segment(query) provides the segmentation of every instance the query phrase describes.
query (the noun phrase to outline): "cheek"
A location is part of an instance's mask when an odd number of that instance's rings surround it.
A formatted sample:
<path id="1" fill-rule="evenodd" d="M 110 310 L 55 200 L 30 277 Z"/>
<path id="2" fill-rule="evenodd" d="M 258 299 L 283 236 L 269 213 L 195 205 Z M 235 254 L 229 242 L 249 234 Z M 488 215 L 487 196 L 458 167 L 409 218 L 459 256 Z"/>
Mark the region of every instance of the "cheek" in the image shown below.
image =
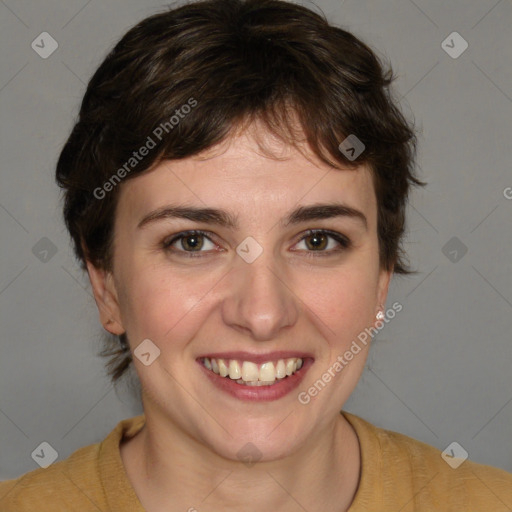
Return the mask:
<path id="1" fill-rule="evenodd" d="M 218 279 L 214 278 L 203 273 L 193 278 L 190 274 L 181 275 L 166 268 L 143 265 L 134 266 L 126 270 L 125 274 L 128 278 L 124 281 L 122 310 L 124 323 L 126 329 L 133 340 L 146 338 L 153 339 L 157 344 L 171 337 L 177 338 L 182 331 L 190 324 L 190 319 L 197 316 L 201 309 L 200 304 L 202 300 Z"/>
<path id="2" fill-rule="evenodd" d="M 234 277 L 226 275 L 226 269 L 216 268 L 180 271 L 167 264 L 148 264 L 147 260 L 134 258 L 130 261 L 124 260 L 120 266 L 122 296 L 121 307 L 124 326 L 133 344 L 146 338 L 154 340 L 157 344 L 173 340 L 180 346 L 179 339 L 190 339 L 216 306 L 222 306 L 216 303 L 239 292 Z M 297 308 L 305 318 L 296 318 L 299 325 L 305 321 L 316 325 L 316 329 L 329 344 L 338 346 L 347 344 L 373 322 L 378 273 L 378 258 L 371 258 L 373 252 L 369 248 L 338 267 L 296 268 L 290 271 L 284 279 L 285 287 L 290 289 L 289 293 L 285 292 L 286 300 L 295 301 Z M 233 286 L 232 290 L 225 288 Z"/>
<path id="3" fill-rule="evenodd" d="M 327 273 L 319 273 L 306 279 L 301 278 L 300 295 L 304 303 L 325 325 L 328 339 L 334 340 L 338 343 L 345 342 L 358 334 L 373 322 L 375 315 L 375 300 L 377 289 L 377 274 L 370 265 L 361 266 L 353 265 Z"/>

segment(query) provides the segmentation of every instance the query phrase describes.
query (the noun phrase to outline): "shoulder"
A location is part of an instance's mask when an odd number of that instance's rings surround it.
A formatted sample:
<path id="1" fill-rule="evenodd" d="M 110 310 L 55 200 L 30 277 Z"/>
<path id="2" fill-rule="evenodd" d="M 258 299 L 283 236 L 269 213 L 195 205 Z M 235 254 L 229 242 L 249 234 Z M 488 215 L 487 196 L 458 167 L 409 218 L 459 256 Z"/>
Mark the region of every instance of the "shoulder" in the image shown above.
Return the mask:
<path id="1" fill-rule="evenodd" d="M 97 495 L 98 483 L 98 474 L 96 466 L 100 443 L 81 448 L 73 453 L 70 457 L 62 461 L 56 462 L 47 468 L 41 468 L 31 471 L 16 479 L 0 482 L 0 510 L 21 512 L 32 510 L 46 510 L 46 506 L 51 506 L 53 510 L 61 510 L 58 506 L 63 506 L 62 510 L 70 510 L 69 507 L 83 506 L 85 511 L 90 504 L 85 493 L 90 492 L 93 499 L 101 498 Z"/>
<path id="2" fill-rule="evenodd" d="M 137 416 L 120 422 L 103 441 L 80 448 L 71 454 L 67 459 L 53 463 L 48 468 L 40 468 L 29 472 L 16 479 L 0 482 L 0 510 L 8 512 L 49 511 L 56 512 L 74 510 L 87 511 L 108 510 L 108 504 L 102 480 L 111 467 L 118 470 L 119 458 L 119 443 L 123 435 L 140 427 L 144 416 Z"/>
<path id="3" fill-rule="evenodd" d="M 459 456 L 457 448 L 450 450 L 444 454 L 439 449 L 400 433 L 379 428 L 354 415 L 342 412 L 354 428 L 360 440 L 362 467 L 361 483 L 366 476 L 374 490 L 379 487 L 382 500 L 394 499 L 393 506 L 404 507 L 403 512 L 410 510 L 423 510 L 508 511 L 512 509 L 512 474 L 504 470 L 472 461 Z"/>

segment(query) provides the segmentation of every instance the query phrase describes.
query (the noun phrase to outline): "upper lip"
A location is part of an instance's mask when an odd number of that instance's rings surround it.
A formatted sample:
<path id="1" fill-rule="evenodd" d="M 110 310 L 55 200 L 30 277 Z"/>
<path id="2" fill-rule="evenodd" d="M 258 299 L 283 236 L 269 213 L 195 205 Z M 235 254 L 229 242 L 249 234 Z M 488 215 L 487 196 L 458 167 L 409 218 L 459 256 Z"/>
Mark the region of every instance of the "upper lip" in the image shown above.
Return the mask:
<path id="1" fill-rule="evenodd" d="M 256 364 L 260 364 L 271 361 L 276 361 L 280 359 L 297 358 L 305 359 L 308 358 L 314 359 L 312 355 L 309 353 L 298 351 L 277 351 L 262 353 L 253 353 L 241 351 L 231 351 L 229 352 L 222 352 L 210 353 L 202 355 L 198 359 L 208 358 L 212 359 L 224 359 L 254 362 Z"/>

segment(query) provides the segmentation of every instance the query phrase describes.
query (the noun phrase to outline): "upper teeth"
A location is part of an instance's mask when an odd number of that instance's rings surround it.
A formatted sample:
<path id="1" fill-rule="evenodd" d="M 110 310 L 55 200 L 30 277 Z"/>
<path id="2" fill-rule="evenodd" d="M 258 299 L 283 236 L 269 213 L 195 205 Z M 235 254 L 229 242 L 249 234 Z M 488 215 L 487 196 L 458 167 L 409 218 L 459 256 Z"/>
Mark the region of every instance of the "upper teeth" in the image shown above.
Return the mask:
<path id="1" fill-rule="evenodd" d="M 300 358 L 296 358 L 280 359 L 275 362 L 271 361 L 258 365 L 250 361 L 243 361 L 208 358 L 203 358 L 203 362 L 206 367 L 222 377 L 228 377 L 234 380 L 242 379 L 245 382 L 254 382 L 258 381 L 267 382 L 273 382 L 277 379 L 281 379 L 294 373 L 302 367 L 304 361 Z"/>

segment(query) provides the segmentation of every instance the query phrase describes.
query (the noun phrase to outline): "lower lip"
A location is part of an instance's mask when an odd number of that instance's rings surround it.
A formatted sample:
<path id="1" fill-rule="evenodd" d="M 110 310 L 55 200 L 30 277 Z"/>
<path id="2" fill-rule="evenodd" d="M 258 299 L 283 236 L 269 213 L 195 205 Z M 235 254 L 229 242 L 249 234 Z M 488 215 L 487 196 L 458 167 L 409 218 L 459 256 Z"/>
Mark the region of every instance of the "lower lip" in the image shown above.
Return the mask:
<path id="1" fill-rule="evenodd" d="M 202 370 L 214 385 L 219 389 L 240 400 L 251 401 L 272 401 L 277 400 L 287 395 L 299 386 L 309 368 L 314 363 L 310 357 L 303 360 L 303 365 L 301 369 L 292 375 L 287 377 L 282 380 L 271 385 L 259 386 L 249 386 L 242 384 L 237 384 L 236 381 L 228 377 L 222 377 L 218 375 L 204 366 L 201 361 L 197 361 Z"/>

